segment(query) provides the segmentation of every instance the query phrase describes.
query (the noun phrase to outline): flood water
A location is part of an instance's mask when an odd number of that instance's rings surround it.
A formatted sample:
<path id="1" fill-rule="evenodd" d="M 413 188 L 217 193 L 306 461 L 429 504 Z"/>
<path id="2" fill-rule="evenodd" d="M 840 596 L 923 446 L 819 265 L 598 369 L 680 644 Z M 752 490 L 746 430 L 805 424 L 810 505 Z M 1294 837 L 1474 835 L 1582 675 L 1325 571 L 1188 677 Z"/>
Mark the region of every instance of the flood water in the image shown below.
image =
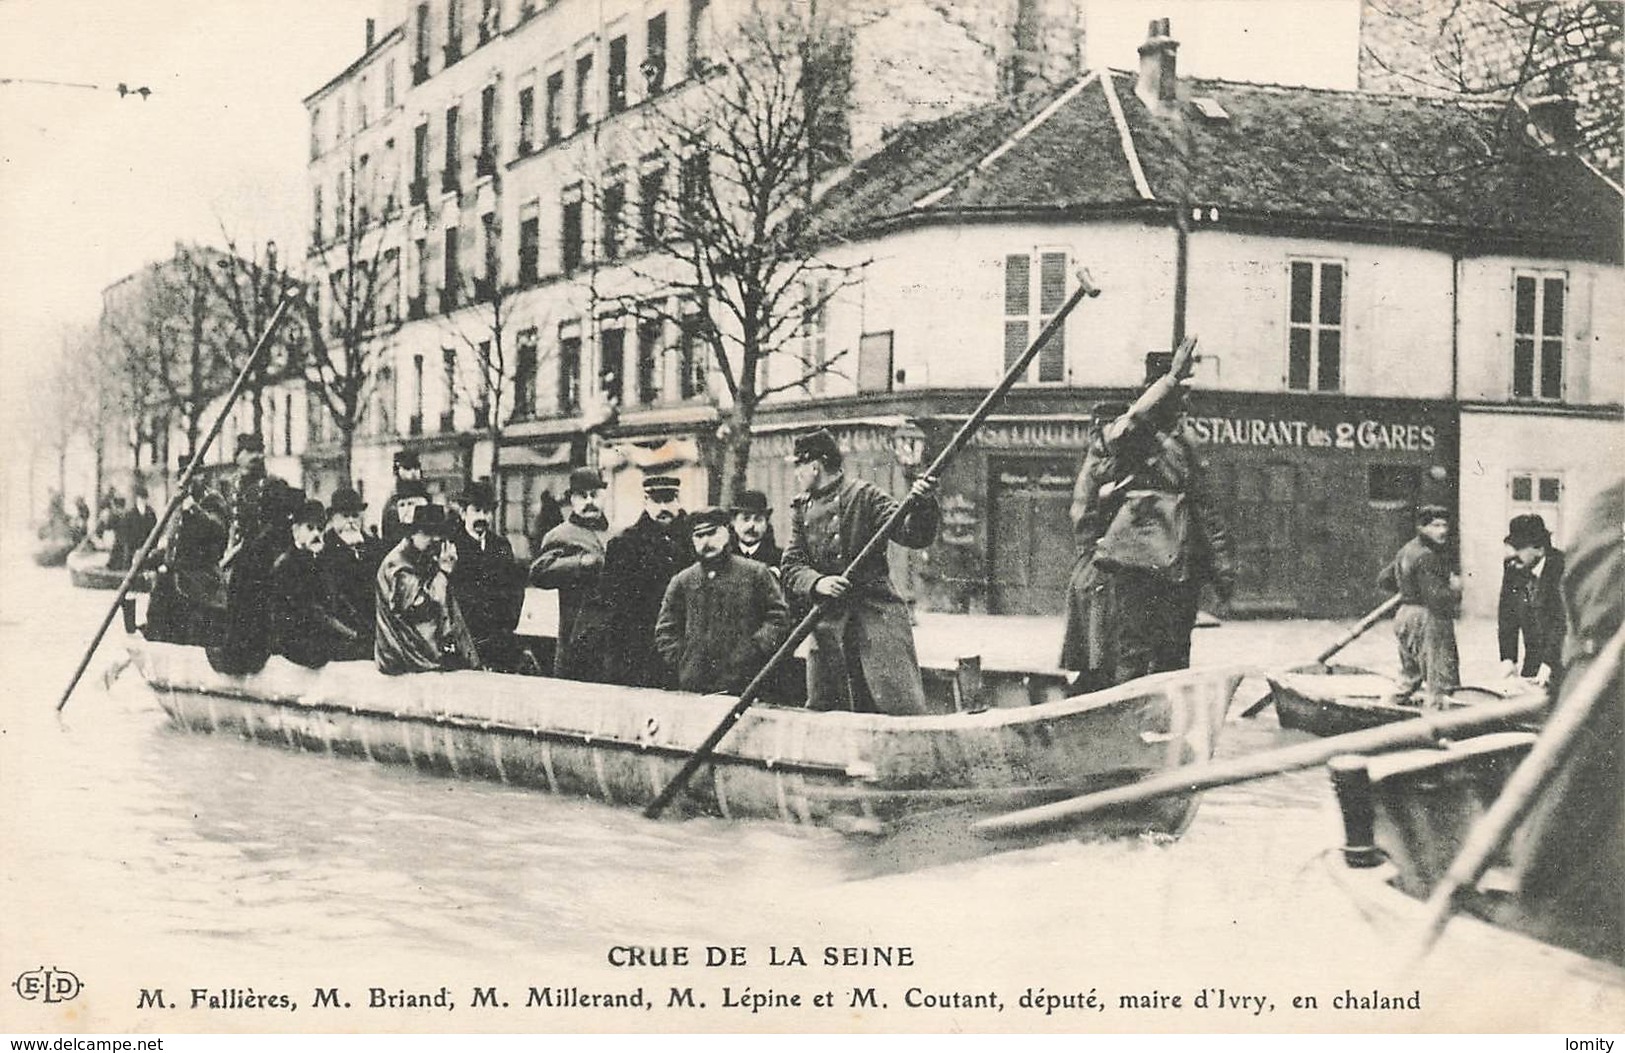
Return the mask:
<path id="1" fill-rule="evenodd" d="M 213 1016 L 135 1010 L 139 989 L 239 986 L 298 991 L 347 982 L 426 991 L 468 980 L 522 993 L 533 984 L 620 983 L 663 993 L 673 984 L 806 990 L 871 985 L 894 994 L 891 1011 L 817 1016 L 729 1009 L 676 1018 L 652 1011 L 631 1019 L 530 1010 L 528 1016 L 376 1015 L 324 1020 L 319 1029 L 577 1030 L 604 1029 L 1181 1030 L 1576 1030 L 1592 1012 L 1621 1021 L 1619 993 L 1552 997 L 1570 986 L 1557 968 L 1484 956 L 1453 934 L 1423 966 L 1405 973 L 1395 952 L 1407 931 L 1371 923 L 1332 876 L 1322 857 L 1341 837 L 1327 777 L 1319 769 L 1210 792 L 1182 840 L 1061 841 L 954 862 L 952 841 L 877 849 L 830 832 L 707 819 L 647 822 L 635 810 L 174 730 L 132 667 L 106 687 L 102 676 L 123 652 L 116 623 L 60 721 L 53 707 L 111 594 L 71 589 L 64 571 L 31 567 L 8 545 L 0 589 L 0 665 L 7 677 L 0 713 L 0 868 L 5 979 L 37 966 L 71 968 L 87 989 L 51 1026 L 253 1031 L 318 1026 L 318 1017 Z M 748 969 L 612 969 L 611 947 L 745 946 Z M 884 969 L 767 968 L 768 948 L 800 946 L 815 963 L 824 946 L 910 946 L 913 967 Z M 1302 740 L 1266 715 L 1227 724 L 1220 755 L 1234 756 Z M 930 992 L 1000 990 L 1004 1011 L 900 1009 L 908 987 Z M 1110 1010 L 1046 1015 L 1015 1004 L 1026 987 L 1099 993 Z M 1334 994 L 1421 990 L 1422 1011 L 1332 1011 Z M 1270 994 L 1274 1010 L 1192 1008 L 1191 997 L 1205 987 Z M 1152 990 L 1183 995 L 1181 1009 L 1120 1009 L 1119 994 Z M 0 1025 L 45 1026 L 7 999 Z M 1315 1012 L 1289 1006 L 1298 992 L 1319 996 Z"/>

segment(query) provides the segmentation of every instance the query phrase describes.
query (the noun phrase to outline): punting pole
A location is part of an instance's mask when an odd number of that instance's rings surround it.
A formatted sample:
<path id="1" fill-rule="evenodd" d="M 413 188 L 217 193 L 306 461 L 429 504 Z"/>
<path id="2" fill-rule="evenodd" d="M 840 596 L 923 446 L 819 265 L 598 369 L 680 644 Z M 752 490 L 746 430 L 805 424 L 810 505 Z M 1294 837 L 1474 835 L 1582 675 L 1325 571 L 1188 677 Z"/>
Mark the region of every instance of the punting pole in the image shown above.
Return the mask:
<path id="1" fill-rule="evenodd" d="M 205 453 L 223 428 L 228 415 L 260 358 L 292 304 L 298 300 L 297 292 L 289 290 L 284 292 L 230 389 L 213 423 L 196 450 L 177 483 L 175 491 L 168 505 L 132 559 L 130 568 L 121 583 L 108 610 L 56 706 L 58 713 L 64 708 L 83 675 L 97 648 L 150 554 L 178 508 Z"/>
<path id="2" fill-rule="evenodd" d="M 1560 770 L 1587 729 L 1588 722 L 1600 704 L 1619 705 L 1619 697 L 1609 689 L 1618 672 L 1625 647 L 1625 626 L 1615 632 L 1577 682 L 1560 697 L 1530 751 L 1508 779 L 1500 794 L 1472 827 L 1463 846 L 1427 900 L 1428 915 L 1418 942 L 1417 959 L 1426 954 L 1443 932 L 1455 910 L 1460 892 L 1476 885 L 1502 846 L 1539 801 L 1543 791 Z"/>
<path id="3" fill-rule="evenodd" d="M 1395 594 L 1365 616 L 1342 637 L 1315 657 L 1312 663 L 1323 665 L 1332 657 L 1366 632 L 1380 620 L 1397 608 L 1401 601 L 1401 595 Z M 1256 715 L 1274 701 L 1274 692 L 1266 692 L 1262 698 L 1252 703 L 1240 712 L 1239 717 L 1250 718 Z"/>
<path id="4" fill-rule="evenodd" d="M 657 818 L 685 786 L 747 709 L 756 702 L 769 677 L 812 631 L 823 611 L 823 604 L 816 604 L 797 625 L 746 687 L 735 704 L 695 751 L 673 779 L 645 809 L 643 814 L 648 818 Z M 985 420 L 994 406 L 1020 378 L 1039 351 L 1060 328 L 1071 311 L 1086 297 L 1097 297 L 1100 292 L 1085 269 L 1075 274 L 1078 286 L 1029 346 L 1010 366 L 997 386 L 992 389 L 922 474 L 926 477 L 936 477 Z M 850 575 L 888 541 L 912 503 L 912 497 L 905 497 L 881 527 L 848 564 L 842 575 Z"/>
<path id="5" fill-rule="evenodd" d="M 970 829 L 981 836 L 999 838 L 1067 826 L 1105 810 L 1214 787 L 1265 778 L 1323 764 L 1339 754 L 1376 752 L 1430 744 L 1468 732 L 1526 721 L 1546 710 L 1546 696 L 1539 693 L 1496 702 L 1488 702 L 1457 711 L 1425 712 L 1412 719 L 1213 763 L 1191 765 L 1155 775 L 1134 783 L 978 821 Z"/>

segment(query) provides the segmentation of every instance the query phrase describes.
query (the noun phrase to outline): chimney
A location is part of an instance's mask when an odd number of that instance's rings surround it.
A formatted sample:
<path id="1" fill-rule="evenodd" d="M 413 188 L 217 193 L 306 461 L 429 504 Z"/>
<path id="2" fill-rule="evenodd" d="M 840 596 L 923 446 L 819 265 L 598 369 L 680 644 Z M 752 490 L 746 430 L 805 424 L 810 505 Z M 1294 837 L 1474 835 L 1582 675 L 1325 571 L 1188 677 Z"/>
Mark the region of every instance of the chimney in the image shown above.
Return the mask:
<path id="1" fill-rule="evenodd" d="M 1164 112 L 1171 110 L 1177 99 L 1176 51 L 1179 45 L 1171 36 L 1170 18 L 1153 19 L 1149 24 L 1147 40 L 1138 47 L 1140 65 L 1135 94 L 1151 109 Z"/>
<path id="2" fill-rule="evenodd" d="M 369 51 L 374 47 L 376 36 L 376 20 L 372 18 L 365 19 L 365 50 Z"/>

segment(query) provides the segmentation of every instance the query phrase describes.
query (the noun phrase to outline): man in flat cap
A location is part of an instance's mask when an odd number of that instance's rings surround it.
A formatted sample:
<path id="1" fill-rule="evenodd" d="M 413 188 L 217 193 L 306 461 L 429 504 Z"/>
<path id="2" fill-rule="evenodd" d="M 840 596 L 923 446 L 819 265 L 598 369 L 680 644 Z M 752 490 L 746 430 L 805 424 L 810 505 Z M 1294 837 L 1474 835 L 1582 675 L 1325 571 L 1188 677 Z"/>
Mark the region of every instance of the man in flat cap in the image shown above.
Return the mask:
<path id="1" fill-rule="evenodd" d="M 1517 674 L 1544 686 L 1562 666 L 1562 650 L 1567 628 L 1561 586 L 1565 565 L 1565 554 L 1551 545 L 1551 536 L 1540 514 L 1523 514 L 1512 518 L 1505 541 L 1513 553 L 1505 560 L 1498 609 L 1498 642 L 1503 674 L 1509 677 Z M 1523 651 L 1521 666 L 1518 661 L 1521 636 Z"/>
<path id="2" fill-rule="evenodd" d="M 397 451 L 392 460 L 396 486 L 382 509 L 381 534 L 386 547 L 393 548 L 406 534 L 406 525 L 410 523 L 415 509 L 431 503 L 427 485 L 423 482 L 421 461 L 417 452 L 410 450 Z"/>
<path id="3" fill-rule="evenodd" d="M 666 679 L 664 662 L 655 645 L 654 632 L 665 591 L 674 574 L 694 561 L 695 555 L 680 497 L 680 480 L 671 474 L 647 473 L 643 481 L 645 508 L 639 519 L 609 541 L 605 549 L 602 589 L 612 615 L 613 660 L 609 670 L 612 680 L 633 686 L 661 687 Z"/>
<path id="4" fill-rule="evenodd" d="M 610 613 L 600 588 L 608 526 L 603 510 L 604 479 L 595 468 L 583 467 L 571 471 L 566 496 L 570 512 L 567 520 L 546 532 L 529 570 L 530 585 L 558 591 L 559 620 L 553 674 L 562 678 L 590 681 L 603 681 L 605 656 L 610 628 Z"/>
<path id="5" fill-rule="evenodd" d="M 1402 547 L 1378 576 L 1379 586 L 1402 597 L 1395 615 L 1394 628 L 1401 666 L 1399 701 L 1410 704 L 1417 689 L 1426 685 L 1425 700 L 1428 708 L 1442 708 L 1445 698 L 1460 686 L 1459 659 L 1453 619 L 1461 596 L 1461 577 L 1452 571 L 1447 544 L 1452 520 L 1447 509 L 1437 505 L 1424 505 L 1415 513 L 1416 535 Z"/>
<path id="6" fill-rule="evenodd" d="M 375 659 L 379 671 L 391 675 L 481 667 L 481 663 L 450 580 L 457 566 L 457 550 L 447 539 L 456 526 L 443 506 L 428 503 L 415 508 L 405 537 L 385 556 L 377 575 L 377 605 Z"/>
<path id="7" fill-rule="evenodd" d="M 1116 622 L 1111 575 L 1095 563 L 1096 548 L 1118 504 L 1110 498 L 1123 474 L 1104 444 L 1104 427 L 1128 411 L 1127 402 L 1105 401 L 1093 407 L 1088 447 L 1075 484 L 1069 513 L 1074 531 L 1075 558 L 1068 584 L 1066 616 L 1060 667 L 1078 672 L 1072 691 L 1079 694 L 1113 685 L 1117 653 Z"/>
<path id="8" fill-rule="evenodd" d="M 485 668 L 503 672 L 516 670 L 519 662 L 518 648 L 513 634 L 523 606 L 525 572 L 516 561 L 511 543 L 496 529 L 493 519 L 496 504 L 493 489 L 488 482 L 475 481 L 460 494 L 461 522 L 451 539 L 458 552 L 457 568 L 451 577 L 467 623 Z"/>
<path id="9" fill-rule="evenodd" d="M 792 501 L 791 536 L 782 561 L 783 583 L 792 597 L 808 604 L 821 604 L 824 612 L 814 631 L 807 667 L 808 706 L 819 709 L 847 709 L 905 715 L 926 712 L 908 608 L 891 584 L 885 546 L 848 576 L 846 566 L 897 509 L 897 502 L 874 485 L 846 477 L 837 441 L 827 429 L 820 429 L 795 439 L 793 458 L 797 484 L 804 491 Z M 925 548 L 936 538 L 941 513 L 934 495 L 936 480 L 925 476 L 911 486 L 908 509 L 890 540 L 911 548 Z"/>
<path id="10" fill-rule="evenodd" d="M 745 490 L 737 498 L 732 508 L 732 527 L 738 555 L 765 564 L 778 576 L 782 552 L 776 540 L 771 522 L 771 509 L 766 494 L 758 490 Z"/>
<path id="11" fill-rule="evenodd" d="M 776 577 L 764 564 L 732 554 L 728 510 L 706 506 L 687 517 L 697 562 L 677 572 L 666 587 L 655 630 L 655 646 L 675 676 L 675 686 L 683 690 L 701 693 L 741 693 L 779 645 L 788 629 L 788 610 Z"/>
<path id="12" fill-rule="evenodd" d="M 333 615 L 354 632 L 353 641 L 339 648 L 332 658 L 338 660 L 373 659 L 376 618 L 376 573 L 385 553 L 383 542 L 366 534 L 361 523 L 367 505 L 354 487 L 344 486 L 335 491 L 330 503 L 326 528 L 317 560 Z"/>

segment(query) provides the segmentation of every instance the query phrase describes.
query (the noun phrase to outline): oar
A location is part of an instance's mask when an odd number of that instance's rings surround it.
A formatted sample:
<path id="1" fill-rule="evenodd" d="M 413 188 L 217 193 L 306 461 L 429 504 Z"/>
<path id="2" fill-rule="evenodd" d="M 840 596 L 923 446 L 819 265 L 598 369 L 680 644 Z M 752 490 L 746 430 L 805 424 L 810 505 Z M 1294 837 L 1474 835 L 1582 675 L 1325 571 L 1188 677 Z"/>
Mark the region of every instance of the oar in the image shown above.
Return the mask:
<path id="1" fill-rule="evenodd" d="M 773 673 L 812 631 L 823 611 L 823 604 L 815 604 L 796 626 L 743 691 L 738 700 L 654 801 L 642 813 L 649 818 L 657 818 L 709 758 L 717 745 L 750 706 L 756 702 L 763 687 Z M 1083 298 L 1098 296 L 1100 291 L 1093 283 L 1087 271 L 1081 271 L 1076 275 L 1078 287 L 1045 326 L 1028 348 L 1011 365 L 997 386 L 991 390 L 922 475 L 937 478 L 945 465 L 962 447 L 999 401 L 1023 374 L 1040 349 L 1058 331 L 1068 315 Z M 886 543 L 912 504 L 911 499 L 905 498 L 847 566 L 842 576 L 850 576 Z"/>
<path id="2" fill-rule="evenodd" d="M 1427 900 L 1428 915 L 1420 937 L 1417 958 L 1427 953 L 1447 926 L 1462 890 L 1474 887 L 1504 843 L 1537 803 L 1544 789 L 1556 775 L 1588 729 L 1588 722 L 1599 705 L 1620 703 L 1612 688 L 1625 648 L 1625 627 L 1617 630 L 1582 676 L 1563 693 L 1543 727 L 1539 738 L 1507 781 L 1500 794 L 1470 830 L 1465 843 Z"/>
<path id="3" fill-rule="evenodd" d="M 1544 695 L 1536 694 L 1453 711 L 1425 712 L 1413 719 L 1213 763 L 1192 765 L 1153 776 L 1131 784 L 982 820 L 970 828 L 979 835 L 997 838 L 1024 834 L 1068 825 L 1105 810 L 1214 787 L 1270 777 L 1322 764 L 1338 754 L 1378 752 L 1429 744 L 1464 733 L 1527 720 L 1542 712 L 1546 704 Z"/>
<path id="4" fill-rule="evenodd" d="M 231 408 L 245 386 L 257 362 L 290 307 L 298 298 L 296 291 L 288 290 L 279 301 L 229 391 L 212 425 L 199 445 L 177 483 L 175 492 L 167 506 L 132 559 L 130 568 L 121 582 L 110 606 L 56 707 L 59 712 L 64 708 L 121 605 L 124 598 L 143 569 L 146 560 L 178 508 L 194 473 L 202 462 L 205 453 L 224 426 Z"/>
<path id="5" fill-rule="evenodd" d="M 1371 611 L 1343 636 L 1315 657 L 1313 664 L 1324 665 L 1329 659 L 1362 635 L 1399 605 L 1401 599 L 1400 595 L 1396 594 Z M 1256 715 L 1274 701 L 1274 692 L 1270 691 L 1241 711 L 1239 717 L 1248 718 Z"/>

